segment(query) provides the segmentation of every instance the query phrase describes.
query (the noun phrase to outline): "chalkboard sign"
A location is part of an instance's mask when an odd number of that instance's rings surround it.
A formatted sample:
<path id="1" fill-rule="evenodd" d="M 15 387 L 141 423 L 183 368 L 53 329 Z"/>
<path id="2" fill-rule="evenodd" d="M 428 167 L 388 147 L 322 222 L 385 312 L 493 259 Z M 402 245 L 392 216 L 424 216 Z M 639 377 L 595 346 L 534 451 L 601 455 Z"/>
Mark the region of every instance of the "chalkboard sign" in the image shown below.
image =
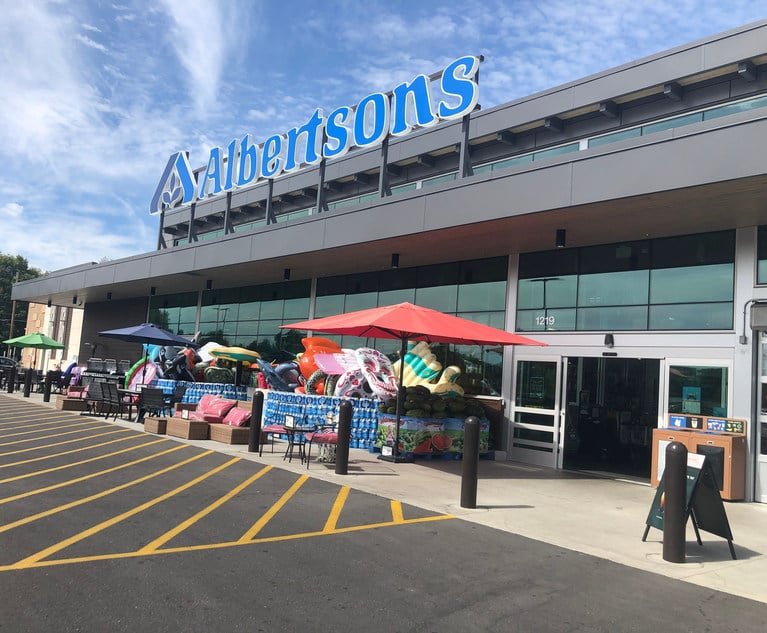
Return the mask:
<path id="1" fill-rule="evenodd" d="M 717 535 L 727 540 L 732 558 L 736 558 L 732 542 L 733 538 L 714 472 L 705 456 L 689 453 L 686 472 L 686 516 L 692 519 L 696 534 L 698 529 Z M 646 527 L 642 540 L 646 540 L 650 526 L 662 531 L 664 526 L 665 492 L 665 471 L 663 472 L 646 521 Z"/>

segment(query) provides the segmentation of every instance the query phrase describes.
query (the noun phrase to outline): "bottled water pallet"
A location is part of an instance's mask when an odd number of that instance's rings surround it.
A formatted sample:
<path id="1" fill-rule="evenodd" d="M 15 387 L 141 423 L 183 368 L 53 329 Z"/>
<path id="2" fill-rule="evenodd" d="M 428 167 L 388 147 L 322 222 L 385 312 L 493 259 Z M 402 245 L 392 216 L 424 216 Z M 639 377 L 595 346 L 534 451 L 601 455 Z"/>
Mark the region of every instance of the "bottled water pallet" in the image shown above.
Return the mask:
<path id="1" fill-rule="evenodd" d="M 402 456 L 416 460 L 432 461 L 459 461 L 463 459 L 463 452 L 423 453 L 401 452 Z M 484 460 L 495 460 L 495 453 L 493 451 L 479 453 L 479 459 Z M 381 453 L 381 447 L 375 446 L 368 448 L 369 453 L 373 454 L 377 453 Z"/>

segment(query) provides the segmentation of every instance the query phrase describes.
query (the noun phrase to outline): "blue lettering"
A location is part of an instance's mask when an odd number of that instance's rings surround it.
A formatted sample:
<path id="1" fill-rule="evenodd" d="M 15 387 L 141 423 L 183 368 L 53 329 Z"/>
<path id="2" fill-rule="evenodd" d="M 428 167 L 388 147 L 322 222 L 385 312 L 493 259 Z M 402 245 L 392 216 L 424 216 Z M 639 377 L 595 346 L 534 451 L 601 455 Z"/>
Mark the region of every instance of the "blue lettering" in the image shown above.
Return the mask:
<path id="1" fill-rule="evenodd" d="M 318 163 L 321 157 L 320 153 L 322 148 L 322 136 L 319 132 L 322 126 L 323 120 L 320 110 L 316 110 L 310 119 L 303 126 L 289 130 L 287 137 L 288 144 L 285 161 L 284 170 L 291 171 L 304 164 L 312 165 Z M 305 142 L 303 154 L 299 161 L 296 156 L 300 135 L 305 135 Z"/>
<path id="2" fill-rule="evenodd" d="M 350 146 L 351 140 L 348 128 L 344 125 L 350 117 L 352 110 L 347 106 L 343 106 L 333 111 L 326 120 L 325 134 L 327 139 L 323 147 L 323 155 L 327 158 L 341 156 L 347 152 Z"/>
<path id="3" fill-rule="evenodd" d="M 259 157 L 258 148 L 251 140 L 250 134 L 241 138 L 240 145 L 236 187 L 242 187 L 252 182 L 258 174 L 259 168 Z"/>
<path id="4" fill-rule="evenodd" d="M 222 190 L 221 178 L 222 164 L 222 155 L 223 149 L 216 147 L 211 150 L 207 167 L 198 190 L 198 197 L 202 199 L 208 196 L 208 189 L 209 183 L 213 182 L 213 188 L 211 195 L 219 194 Z"/>
<path id="5" fill-rule="evenodd" d="M 379 93 L 374 93 L 360 100 L 356 110 L 354 125 L 354 144 L 359 147 L 365 147 L 380 142 L 386 136 L 389 122 L 389 101 L 385 94 Z M 368 122 L 368 114 L 372 109 L 372 121 Z M 367 127 L 372 127 L 372 131 L 367 135 Z"/>
<path id="6" fill-rule="evenodd" d="M 235 165 L 237 158 L 237 140 L 233 139 L 227 147 L 227 155 L 226 162 L 227 166 L 224 187 L 224 191 L 230 191 L 233 187 L 233 181 L 235 169 Z"/>
<path id="7" fill-rule="evenodd" d="M 479 58 L 471 56 L 466 56 L 456 60 L 446 67 L 441 78 L 441 90 L 445 95 L 459 97 L 459 104 L 453 107 L 445 100 L 440 101 L 438 109 L 439 116 L 444 119 L 452 119 L 459 118 L 473 111 L 478 101 L 479 96 L 478 87 L 474 78 L 479 68 Z"/>
<path id="8" fill-rule="evenodd" d="M 183 191 L 182 203 L 187 204 L 195 199 L 196 189 L 196 184 L 192 175 L 193 171 L 188 160 L 188 156 L 186 152 L 178 152 L 175 164 L 175 169 L 180 180 Z"/>
<path id="9" fill-rule="evenodd" d="M 262 148 L 262 162 L 260 172 L 261 178 L 270 178 L 278 175 L 283 169 L 283 160 L 282 156 L 284 147 L 284 138 L 280 135 L 273 135 L 266 139 Z"/>
<path id="10" fill-rule="evenodd" d="M 438 120 L 432 110 L 429 78 L 424 75 L 418 75 L 411 83 L 404 82 L 393 89 L 393 106 L 394 112 L 391 133 L 397 136 L 406 134 L 414 127 L 408 120 L 408 102 L 412 101 L 415 112 L 415 122 L 418 126 L 427 127 L 435 124 Z"/>

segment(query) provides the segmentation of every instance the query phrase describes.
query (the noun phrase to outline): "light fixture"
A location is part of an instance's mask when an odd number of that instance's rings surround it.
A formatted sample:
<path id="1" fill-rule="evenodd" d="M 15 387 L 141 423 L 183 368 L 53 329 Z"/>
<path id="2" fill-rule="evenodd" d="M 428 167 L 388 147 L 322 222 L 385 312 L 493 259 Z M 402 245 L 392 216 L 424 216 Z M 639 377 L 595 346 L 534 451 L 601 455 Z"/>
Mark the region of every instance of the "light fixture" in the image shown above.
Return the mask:
<path id="1" fill-rule="evenodd" d="M 112 293 L 110 290 L 106 295 L 106 299 L 109 301 L 111 301 L 112 297 Z"/>
<path id="2" fill-rule="evenodd" d="M 391 256 L 391 268 L 396 270 L 399 266 L 399 254 L 394 252 Z"/>
<path id="3" fill-rule="evenodd" d="M 614 346 L 614 337 L 612 333 L 609 333 L 605 335 L 604 340 L 604 345 L 609 348 L 613 348 Z"/>
<path id="4" fill-rule="evenodd" d="M 52 305 L 52 300 L 50 299 L 49 298 L 47 302 L 47 306 L 49 309 Z"/>
<path id="5" fill-rule="evenodd" d="M 564 248 L 566 244 L 566 229 L 557 229 L 555 236 L 555 242 L 556 248 Z"/>
<path id="6" fill-rule="evenodd" d="M 77 295 L 74 295 L 72 300 L 72 304 L 77 304 Z"/>
<path id="7" fill-rule="evenodd" d="M 286 280 L 290 280 L 291 273 L 291 269 L 289 268 L 285 268 L 283 272 L 283 279 Z"/>
<path id="8" fill-rule="evenodd" d="M 151 288 L 150 286 L 150 294 L 151 296 L 155 296 L 156 294 L 156 287 L 152 286 Z"/>
<path id="9" fill-rule="evenodd" d="M 207 281 L 206 279 L 206 290 L 212 290 L 213 286 L 213 281 L 212 279 L 208 279 Z"/>

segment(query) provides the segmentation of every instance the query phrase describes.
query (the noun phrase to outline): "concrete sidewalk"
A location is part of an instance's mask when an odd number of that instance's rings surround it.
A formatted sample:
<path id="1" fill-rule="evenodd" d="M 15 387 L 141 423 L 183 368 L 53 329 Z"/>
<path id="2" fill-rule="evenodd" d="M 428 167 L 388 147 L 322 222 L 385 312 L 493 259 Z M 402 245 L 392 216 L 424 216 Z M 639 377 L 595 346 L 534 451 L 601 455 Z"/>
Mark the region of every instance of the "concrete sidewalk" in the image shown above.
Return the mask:
<path id="1" fill-rule="evenodd" d="M 248 453 L 246 446 L 230 446 L 210 441 L 190 441 L 191 444 L 282 468 L 438 512 L 448 513 L 465 520 L 695 584 L 767 603 L 767 504 L 747 503 L 725 503 L 738 560 L 732 561 L 726 541 L 702 531 L 703 547 L 697 546 L 692 528 L 688 529 L 687 562 L 683 564 L 668 563 L 662 559 L 661 531 L 651 529 L 647 542 L 640 541 L 654 492 L 651 486 L 504 461 L 480 461 L 477 510 L 468 510 L 459 507 L 461 461 L 419 460 L 410 464 L 395 464 L 381 461 L 366 451 L 351 449 L 348 476 L 335 475 L 334 466 L 312 462 L 308 470 L 295 458 L 291 464 L 283 460 L 279 441 L 272 454 L 268 445 L 262 457 Z M 31 394 L 30 402 L 43 404 L 41 394 Z M 115 423 L 137 429 L 136 423 L 119 421 Z"/>

